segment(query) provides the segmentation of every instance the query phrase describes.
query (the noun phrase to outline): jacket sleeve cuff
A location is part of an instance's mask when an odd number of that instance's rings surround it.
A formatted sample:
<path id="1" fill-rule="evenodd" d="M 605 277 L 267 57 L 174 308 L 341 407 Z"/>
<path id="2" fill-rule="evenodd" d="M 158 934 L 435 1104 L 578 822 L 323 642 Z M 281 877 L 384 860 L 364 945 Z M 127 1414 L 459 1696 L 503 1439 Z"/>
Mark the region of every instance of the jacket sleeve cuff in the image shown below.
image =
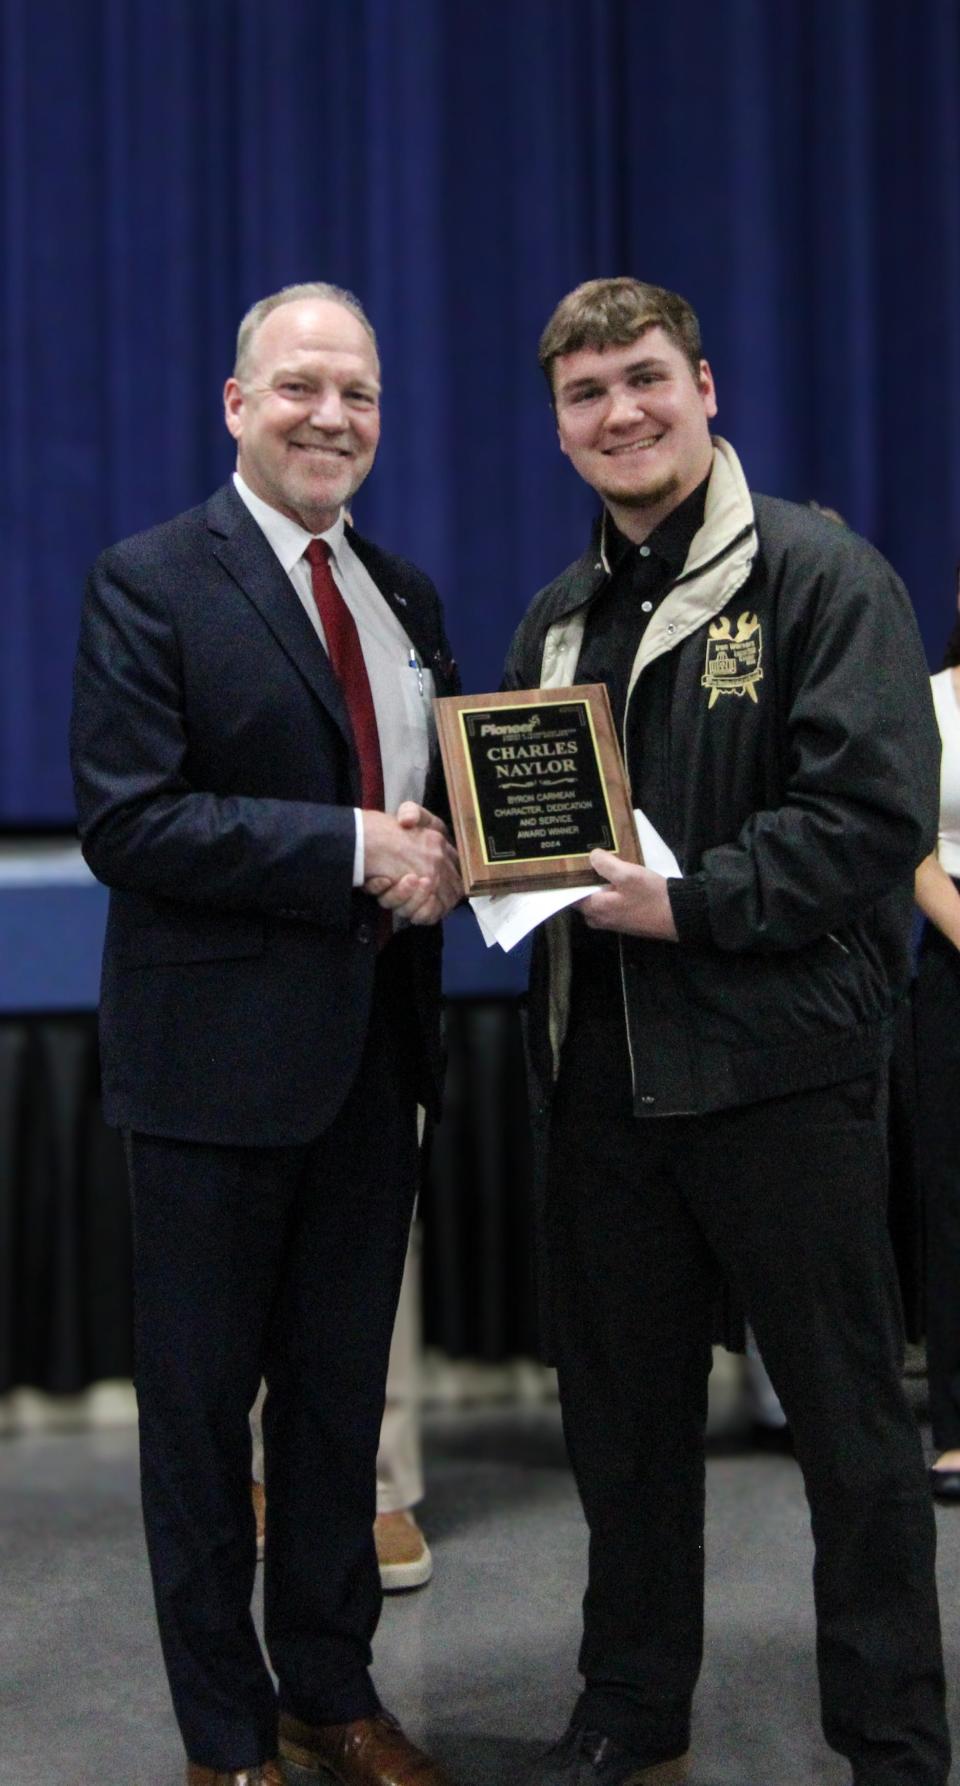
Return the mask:
<path id="1" fill-rule="evenodd" d="M 711 944 L 713 940 L 710 928 L 707 895 L 705 881 L 702 875 L 695 875 L 688 878 L 668 878 L 667 889 L 674 922 L 680 944 Z"/>

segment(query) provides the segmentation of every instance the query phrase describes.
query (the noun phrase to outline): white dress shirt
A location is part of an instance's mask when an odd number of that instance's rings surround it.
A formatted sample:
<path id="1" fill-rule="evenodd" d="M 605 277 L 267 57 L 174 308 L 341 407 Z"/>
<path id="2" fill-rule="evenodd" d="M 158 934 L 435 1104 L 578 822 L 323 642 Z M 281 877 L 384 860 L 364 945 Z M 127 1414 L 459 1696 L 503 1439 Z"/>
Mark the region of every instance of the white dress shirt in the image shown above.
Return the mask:
<path id="1" fill-rule="evenodd" d="M 960 715 L 952 671 L 948 668 L 931 677 L 931 686 L 942 745 L 939 832 L 937 854 L 943 869 L 954 878 L 960 878 Z"/>
<path id="2" fill-rule="evenodd" d="M 347 540 L 342 512 L 330 530 L 315 536 L 264 501 L 247 486 L 238 471 L 233 473 L 234 486 L 285 570 L 313 628 L 326 649 L 323 628 L 313 595 L 311 570 L 305 554 L 313 537 L 328 544 L 332 576 L 356 623 L 371 690 L 377 724 L 383 770 L 385 809 L 394 813 L 404 799 L 422 803 L 434 729 L 432 701 L 434 688 L 431 672 L 420 664 L 408 635 Z M 364 878 L 363 829 L 359 809 L 355 809 L 356 831 L 353 884 L 361 886 Z"/>

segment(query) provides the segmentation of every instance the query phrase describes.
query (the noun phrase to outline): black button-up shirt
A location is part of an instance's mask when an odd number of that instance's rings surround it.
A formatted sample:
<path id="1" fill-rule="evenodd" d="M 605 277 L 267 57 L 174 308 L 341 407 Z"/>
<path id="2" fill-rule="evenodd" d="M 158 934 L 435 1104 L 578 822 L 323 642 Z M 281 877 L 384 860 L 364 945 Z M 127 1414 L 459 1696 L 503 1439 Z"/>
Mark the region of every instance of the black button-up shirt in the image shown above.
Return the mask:
<path id="1" fill-rule="evenodd" d="M 577 683 L 604 683 L 608 689 L 616 734 L 622 750 L 625 710 L 631 670 L 644 633 L 654 611 L 682 572 L 694 537 L 703 521 L 709 475 L 680 503 L 640 545 L 628 541 L 606 515 L 606 554 L 612 575 L 589 606 L 576 673 Z M 618 940 L 615 933 L 589 931 L 581 921 L 572 926 L 573 958 L 572 996 L 575 1015 L 582 1016 L 588 1011 L 614 1020 L 622 1010 Z"/>
<path id="2" fill-rule="evenodd" d="M 644 633 L 655 610 L 684 567 L 693 538 L 703 523 L 708 477 L 668 515 L 640 546 L 632 543 L 619 532 L 608 513 L 606 520 L 606 556 L 611 568 L 610 579 L 590 604 L 576 674 L 578 683 L 605 682 L 609 693 L 617 735 L 622 744 L 624 715 L 631 668 Z"/>

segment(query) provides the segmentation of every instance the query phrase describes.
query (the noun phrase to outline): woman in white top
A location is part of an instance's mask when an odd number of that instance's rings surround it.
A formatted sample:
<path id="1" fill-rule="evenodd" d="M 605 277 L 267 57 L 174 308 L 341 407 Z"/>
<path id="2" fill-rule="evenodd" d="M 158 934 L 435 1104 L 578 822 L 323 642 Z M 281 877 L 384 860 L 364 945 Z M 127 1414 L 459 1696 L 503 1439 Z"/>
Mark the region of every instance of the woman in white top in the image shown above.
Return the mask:
<path id="1" fill-rule="evenodd" d="M 931 681 L 942 742 L 940 827 L 937 851 L 922 863 L 916 874 L 916 901 L 927 918 L 915 993 L 919 1117 L 918 1153 L 926 1208 L 927 1265 L 926 1276 L 928 1370 L 935 1459 L 929 1475 L 933 1492 L 939 1499 L 960 1502 L 960 889 L 960 621 L 947 644 L 944 668 Z"/>

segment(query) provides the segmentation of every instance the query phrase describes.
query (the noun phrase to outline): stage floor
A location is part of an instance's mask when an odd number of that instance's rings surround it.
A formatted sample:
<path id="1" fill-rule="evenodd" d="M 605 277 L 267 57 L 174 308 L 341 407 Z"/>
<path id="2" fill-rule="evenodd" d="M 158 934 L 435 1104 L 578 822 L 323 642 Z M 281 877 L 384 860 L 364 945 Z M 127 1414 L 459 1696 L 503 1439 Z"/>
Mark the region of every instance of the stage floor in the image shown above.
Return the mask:
<path id="1" fill-rule="evenodd" d="M 460 1786 L 509 1786 L 543 1742 L 561 1730 L 577 1690 L 576 1657 L 586 1543 L 554 1406 L 431 1413 L 426 1421 L 428 1496 L 422 1515 L 435 1555 L 435 1580 L 423 1591 L 387 1600 L 376 1644 L 378 1690 L 410 1732 L 445 1762 Z M 183 1761 L 161 1669 L 139 1521 L 135 1431 L 124 1430 L 0 1438 L 0 1786 L 183 1786 Z M 849 1771 L 823 1744 L 818 1725 L 810 1580 L 812 1549 L 799 1473 L 790 1457 L 739 1452 L 729 1447 L 711 1454 L 708 1473 L 707 1644 L 695 1726 L 694 1786 L 841 1786 Z M 949 1681 L 960 1680 L 960 1507 L 938 1510 L 939 1567 Z M 955 1746 L 960 1750 L 960 1704 L 952 1705 Z"/>

